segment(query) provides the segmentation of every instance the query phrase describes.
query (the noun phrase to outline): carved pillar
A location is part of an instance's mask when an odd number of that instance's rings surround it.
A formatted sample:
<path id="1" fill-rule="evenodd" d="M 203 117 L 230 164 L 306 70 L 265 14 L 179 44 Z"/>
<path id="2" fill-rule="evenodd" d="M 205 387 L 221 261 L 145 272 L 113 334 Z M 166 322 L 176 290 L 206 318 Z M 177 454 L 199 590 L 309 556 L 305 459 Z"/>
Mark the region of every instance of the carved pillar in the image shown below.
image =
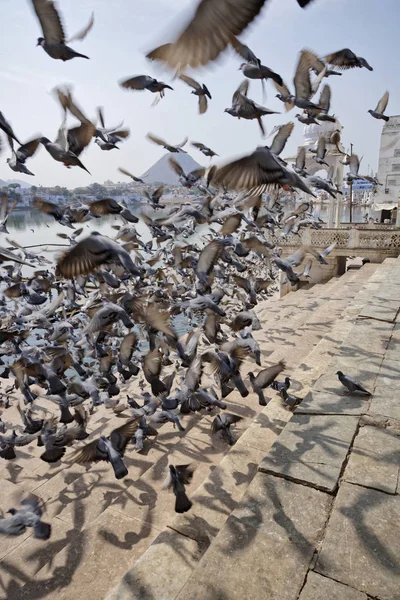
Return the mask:
<path id="1" fill-rule="evenodd" d="M 339 190 L 343 190 L 343 166 L 338 159 L 336 167 L 336 184 Z M 337 229 L 340 225 L 341 210 L 342 202 L 342 194 L 337 194 L 336 215 L 335 222 L 335 226 Z"/>

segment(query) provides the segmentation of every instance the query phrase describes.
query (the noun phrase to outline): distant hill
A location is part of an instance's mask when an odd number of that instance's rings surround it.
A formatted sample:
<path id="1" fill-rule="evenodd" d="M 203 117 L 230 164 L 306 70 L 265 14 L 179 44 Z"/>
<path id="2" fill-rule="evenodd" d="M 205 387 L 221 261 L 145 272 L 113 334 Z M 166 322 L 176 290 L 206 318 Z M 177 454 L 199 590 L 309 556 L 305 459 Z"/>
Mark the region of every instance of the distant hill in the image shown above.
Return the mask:
<path id="1" fill-rule="evenodd" d="M 182 152 L 178 153 L 167 153 L 160 158 L 149 170 L 144 173 L 141 177 L 147 184 L 155 184 L 157 183 L 169 185 L 179 185 L 179 176 L 174 172 L 169 163 L 169 158 L 172 157 L 180 164 L 186 174 L 201 167 L 189 154 Z"/>
<path id="2" fill-rule="evenodd" d="M 8 186 L 10 184 L 18 184 L 23 188 L 29 188 L 33 185 L 22 180 L 16 179 L 10 179 L 8 180 L 0 180 L 0 188 Z"/>

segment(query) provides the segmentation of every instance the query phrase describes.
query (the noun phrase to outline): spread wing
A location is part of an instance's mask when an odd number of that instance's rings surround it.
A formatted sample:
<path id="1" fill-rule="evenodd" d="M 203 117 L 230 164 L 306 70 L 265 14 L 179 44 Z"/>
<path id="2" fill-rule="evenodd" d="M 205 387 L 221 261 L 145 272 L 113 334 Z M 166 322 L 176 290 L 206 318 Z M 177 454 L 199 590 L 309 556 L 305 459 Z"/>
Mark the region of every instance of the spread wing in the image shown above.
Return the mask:
<path id="1" fill-rule="evenodd" d="M 144 90 L 154 79 L 149 76 L 142 75 L 144 76 L 138 76 L 125 80 L 120 83 L 121 87 L 128 89 L 139 90 Z"/>
<path id="2" fill-rule="evenodd" d="M 52 0 L 32 0 L 33 6 L 40 23 L 44 37 L 47 43 L 54 44 L 65 43 L 65 35 L 59 14 Z"/>
<path id="3" fill-rule="evenodd" d="M 90 19 L 87 25 L 81 30 L 73 36 L 67 40 L 67 43 L 78 40 L 78 41 L 82 41 L 90 31 L 92 28 L 94 24 L 94 13 L 93 11 Z"/>
<path id="4" fill-rule="evenodd" d="M 213 240 L 205 246 L 200 254 L 197 266 L 197 272 L 209 274 L 221 255 L 223 250 L 223 246 L 221 242 L 217 240 Z"/>
<path id="5" fill-rule="evenodd" d="M 152 60 L 160 60 L 167 63 L 173 70 L 182 70 L 187 65 L 196 68 L 216 59 L 223 50 L 230 44 L 234 37 L 240 34 L 259 13 L 266 0 L 202 0 L 198 6 L 193 18 L 179 36 L 175 42 L 163 45 L 150 52 L 146 57 Z"/>
<path id="6" fill-rule="evenodd" d="M 264 388 L 271 384 L 280 373 L 285 369 L 285 365 L 284 361 L 280 361 L 280 362 L 274 365 L 259 372 L 255 379 L 255 384 L 260 387 Z"/>
<path id="7" fill-rule="evenodd" d="M 169 163 L 171 167 L 175 172 L 178 176 L 183 177 L 185 176 L 185 174 L 181 166 L 176 160 L 171 157 L 169 159 Z"/>
<path id="8" fill-rule="evenodd" d="M 188 85 L 196 90 L 202 89 L 200 84 L 190 77 L 184 74 L 180 74 L 179 78 Z"/>
<path id="9" fill-rule="evenodd" d="M 389 93 L 387 90 L 378 103 L 376 109 L 374 111 L 383 114 L 386 109 L 388 104 L 389 98 Z"/>
<path id="10" fill-rule="evenodd" d="M 165 141 L 150 133 L 148 133 L 146 137 L 151 141 L 161 146 L 166 146 L 167 144 Z"/>
<path id="11" fill-rule="evenodd" d="M 331 89 L 329 85 L 325 85 L 322 90 L 320 95 L 319 102 L 319 106 L 323 107 L 323 110 L 327 113 L 329 113 L 330 106 L 331 100 Z"/>
<path id="12" fill-rule="evenodd" d="M 36 138 L 19 147 L 17 154 L 19 161 L 23 162 L 28 158 L 32 156 L 36 151 L 40 142 L 40 138 Z"/>
<path id="13" fill-rule="evenodd" d="M 60 257 L 57 263 L 57 269 L 64 277 L 71 278 L 77 276 L 91 273 L 94 269 L 100 265 L 108 258 L 107 249 L 95 237 L 91 236 L 79 242 L 70 250 Z"/>
<path id="14" fill-rule="evenodd" d="M 297 98 L 308 99 L 312 96 L 312 91 L 309 68 L 310 70 L 310 57 L 308 51 L 303 50 L 300 54 L 299 60 L 297 66 L 294 81 L 295 93 Z"/>
<path id="15" fill-rule="evenodd" d="M 277 155 L 279 155 L 283 150 L 285 146 L 287 141 L 293 130 L 294 126 L 294 122 L 290 122 L 280 127 L 278 133 L 276 134 L 270 147 L 270 151 Z"/>
<path id="16" fill-rule="evenodd" d="M 265 151 L 263 146 L 250 155 L 237 160 L 230 163 L 221 168 L 216 170 L 212 183 L 216 185 L 225 186 L 232 189 L 251 189 L 263 184 L 273 184 L 282 173 L 282 168 L 269 152 Z"/>
<path id="17" fill-rule="evenodd" d="M 357 56 L 348 48 L 344 48 L 344 49 L 328 55 L 325 58 L 326 62 L 337 67 L 341 70 L 352 68 L 357 66 Z"/>

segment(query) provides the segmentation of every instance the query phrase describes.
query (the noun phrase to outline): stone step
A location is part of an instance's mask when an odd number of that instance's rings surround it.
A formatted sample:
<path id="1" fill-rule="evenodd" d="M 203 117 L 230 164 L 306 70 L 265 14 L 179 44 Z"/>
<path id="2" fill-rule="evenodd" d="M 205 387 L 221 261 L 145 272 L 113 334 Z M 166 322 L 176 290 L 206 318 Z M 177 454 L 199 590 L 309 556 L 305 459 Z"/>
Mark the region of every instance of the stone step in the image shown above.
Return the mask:
<path id="1" fill-rule="evenodd" d="M 247 429 L 261 409 L 253 393 L 245 400 L 233 392 L 227 399 L 231 411 L 244 415 L 244 420 L 234 433 L 240 439 L 230 451 L 217 440 L 210 441 L 209 433 L 211 417 L 196 414 L 188 428 L 180 440 L 170 424 L 161 427 L 158 439 L 146 454 L 126 457 L 130 475 L 120 483 L 115 480 L 108 465 L 96 465 L 90 469 L 74 466 L 72 470 L 55 472 L 54 481 L 49 480 L 35 490 L 39 497 L 42 492 L 48 501 L 49 514 L 58 530 L 56 552 L 49 552 L 35 572 L 37 580 L 47 582 L 50 573 L 54 573 L 54 567 L 67 565 L 70 560 L 70 545 L 77 547 L 87 539 L 89 551 L 92 543 L 105 545 L 103 559 L 111 552 L 125 557 L 121 560 L 122 567 L 115 567 L 115 581 L 104 581 L 109 590 L 126 571 L 126 550 L 132 546 L 131 538 L 139 541 L 140 552 L 129 558 L 129 567 L 161 532 L 173 512 L 174 497 L 160 488 L 169 462 L 187 462 L 188 457 L 199 464 L 189 491 L 194 488 L 193 500 L 204 489 L 207 495 L 213 494 L 217 497 L 221 490 L 229 490 L 222 500 L 223 523 L 244 494 L 257 469 L 258 464 L 268 449 L 265 445 L 260 448 L 250 446 L 245 439 Z M 352 273 L 320 286 L 314 286 L 312 294 L 305 290 L 291 296 L 304 299 L 295 303 L 296 313 L 304 313 L 291 334 L 297 336 L 296 329 L 306 326 L 307 321 L 315 318 L 317 302 L 318 309 L 331 300 L 329 290 L 339 292 L 346 280 L 351 281 L 356 276 Z M 85 583 L 81 584 L 82 594 L 90 592 L 92 588 L 103 590 L 96 576 L 88 576 L 89 563 L 88 550 L 84 550 L 80 565 L 76 565 L 76 572 L 72 573 L 68 588 L 70 594 L 83 572 Z M 264 424 L 268 420 L 267 436 L 271 445 L 286 421 L 279 415 L 290 416 L 280 405 L 274 407 L 271 402 L 270 416 L 264 416 Z M 124 421 L 104 414 L 96 419 L 94 435 L 102 428 L 111 429 Z M 200 515 L 198 524 L 204 523 L 205 537 L 197 543 L 204 545 L 206 540 L 214 537 L 222 525 L 218 520 L 210 521 L 210 532 Z M 14 549 L 5 558 L 11 565 L 18 557 Z M 287 299 L 281 311 L 290 324 L 290 318 L 283 312 L 290 303 Z M 255 365 L 247 363 L 244 369 L 244 374 Z M 23 588 L 28 595 L 32 589 L 29 584 Z M 48 467 L 40 460 L 39 471 Z M 314 304 L 312 310 L 298 310 L 304 304 L 307 309 Z M 28 542 L 34 549 L 36 542 L 33 538 Z M 213 519 L 219 510 L 212 510 Z M 117 521 L 121 524 L 117 527 L 112 524 Z M 292 361 L 293 368 L 299 363 Z"/>
<path id="2" fill-rule="evenodd" d="M 242 435 L 234 446 L 191 497 L 194 503 L 193 509 L 185 515 L 176 515 L 165 531 L 157 538 L 156 545 L 160 545 L 160 550 L 151 545 L 145 556 L 150 560 L 150 556 L 159 557 L 160 552 L 165 552 L 165 544 L 178 544 L 183 535 L 182 546 L 197 544 L 197 556 L 205 552 L 243 496 L 256 471 L 258 462 L 273 443 L 291 415 L 280 404 L 270 403 L 258 416 Z M 140 566 L 141 560 L 128 573 L 115 592 L 110 595 L 110 599 L 140 598 L 134 590 L 134 582 L 136 578 L 141 580 Z M 332 299 L 326 287 L 326 298 L 308 318 L 312 323 L 318 322 L 318 311 L 325 305 L 331 305 L 329 315 L 333 322 L 332 303 L 344 302 L 340 297 L 343 291 L 344 282 L 336 290 L 332 287 Z M 181 573 L 182 561 L 178 560 L 176 554 L 166 550 L 167 562 L 174 561 L 175 568 Z M 163 574 L 162 579 L 165 586 L 163 598 L 175 598 L 170 589 L 174 582 L 166 581 Z M 347 279 L 353 281 L 360 277 L 359 271 Z M 362 285 L 361 281 L 357 289 L 354 285 L 350 297 Z M 313 337 L 311 347 L 317 343 Z M 156 557 L 155 564 L 161 564 Z M 165 568 L 164 558 L 161 563 Z M 172 540 L 164 542 L 163 538 Z M 130 585 L 125 586 L 128 580 Z"/>

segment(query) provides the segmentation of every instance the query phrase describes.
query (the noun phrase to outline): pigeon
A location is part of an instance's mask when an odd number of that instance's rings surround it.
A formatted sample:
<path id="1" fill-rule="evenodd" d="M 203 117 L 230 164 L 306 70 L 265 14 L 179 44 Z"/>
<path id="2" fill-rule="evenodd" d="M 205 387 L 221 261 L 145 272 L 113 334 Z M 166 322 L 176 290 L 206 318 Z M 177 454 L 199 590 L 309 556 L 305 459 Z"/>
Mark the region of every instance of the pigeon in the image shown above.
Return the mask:
<path id="1" fill-rule="evenodd" d="M 25 165 L 25 161 L 29 158 L 33 156 L 36 151 L 38 147 L 40 142 L 40 138 L 34 139 L 22 145 L 14 152 L 13 138 L 9 136 L 8 138 L 10 147 L 12 153 L 12 157 L 7 159 L 7 162 L 10 168 L 15 172 L 19 172 L 24 174 L 33 176 L 34 175 Z"/>
<path id="2" fill-rule="evenodd" d="M 113 430 L 108 437 L 103 435 L 76 451 L 71 458 L 71 463 L 84 464 L 103 460 L 111 463 L 116 479 L 122 479 L 128 475 L 128 471 L 122 459 L 127 445 L 139 427 L 140 417 L 127 422 L 119 428 Z"/>
<path id="3" fill-rule="evenodd" d="M 91 273 L 96 268 L 110 261 L 117 261 L 129 272 L 136 276 L 140 276 L 141 272 L 134 264 L 127 251 L 122 248 L 118 243 L 95 231 L 90 236 L 80 241 L 63 255 L 59 259 L 57 263 L 57 269 L 65 278 L 70 278 Z"/>
<path id="4" fill-rule="evenodd" d="M 141 183 L 143 184 L 145 183 L 142 179 L 135 176 L 125 169 L 120 167 L 118 170 L 119 170 L 119 172 L 129 177 L 135 182 Z"/>
<path id="5" fill-rule="evenodd" d="M 65 44 L 74 40 L 83 40 L 92 28 L 94 23 L 94 15 L 92 14 L 91 19 L 84 29 L 68 40 L 66 38 L 60 16 L 53 1 L 51 0 L 32 0 L 33 7 L 41 26 L 44 37 L 39 37 L 36 44 L 42 46 L 45 51 L 51 58 L 66 61 L 70 60 L 77 57 L 88 59 L 89 57 L 83 54 L 77 52 Z"/>
<path id="6" fill-rule="evenodd" d="M 173 90 L 173 88 L 167 84 L 151 77 L 146 75 L 140 75 L 124 80 L 120 82 L 120 86 L 125 89 L 129 89 L 139 91 L 147 90 L 153 93 L 159 93 L 159 97 L 162 98 L 165 96 L 165 89 Z"/>
<path id="7" fill-rule="evenodd" d="M 205 84 L 201 85 L 196 81 L 192 78 L 186 75 L 182 74 L 179 77 L 181 80 L 194 89 L 191 93 L 199 97 L 199 113 L 204 114 L 207 110 L 208 106 L 208 102 L 207 98 L 212 99 L 212 97 L 208 89 Z"/>
<path id="8" fill-rule="evenodd" d="M 359 68 L 363 67 L 368 69 L 369 71 L 373 71 L 373 69 L 364 58 L 358 56 L 348 48 L 345 48 L 341 50 L 331 54 L 325 56 L 325 61 L 329 64 L 334 66 L 341 70 L 344 70 L 358 67 Z"/>
<path id="9" fill-rule="evenodd" d="M 259 14 L 266 0 L 201 0 L 192 19 L 172 43 L 168 43 L 158 47 L 151 51 L 146 56 L 149 60 L 161 61 L 177 72 L 182 72 L 188 65 L 194 69 L 203 66 L 216 59 L 234 40 Z M 297 0 L 300 7 L 304 7 L 312 0 Z"/>
<path id="10" fill-rule="evenodd" d="M 259 372 L 256 377 L 251 371 L 248 375 L 254 392 L 258 395 L 260 405 L 266 407 L 267 403 L 264 396 L 263 390 L 270 386 L 279 374 L 284 370 L 286 365 L 284 361 L 280 361 L 280 362 Z"/>
<path id="11" fill-rule="evenodd" d="M 249 84 L 248 80 L 244 80 L 237 90 L 234 93 L 232 97 L 232 106 L 225 109 L 225 112 L 235 117 L 250 120 L 256 119 L 259 125 L 262 135 L 265 136 L 265 132 L 261 117 L 266 115 L 279 114 L 277 111 L 274 111 L 259 105 L 255 102 L 247 97 Z"/>
<path id="12" fill-rule="evenodd" d="M 187 496 L 185 486 L 191 482 L 194 471 L 193 467 L 189 464 L 185 465 L 169 465 L 169 471 L 166 479 L 162 487 L 172 489 L 172 490 L 176 497 L 175 504 L 175 512 L 181 514 L 189 511 L 192 506 L 192 503 Z"/>
<path id="13" fill-rule="evenodd" d="M 346 393 L 351 394 L 358 392 L 371 397 L 371 393 L 363 387 L 360 383 L 350 376 L 345 374 L 341 371 L 337 371 L 336 373 L 340 382 L 348 389 Z"/>
<path id="14" fill-rule="evenodd" d="M 315 195 L 297 174 L 287 169 L 276 156 L 272 154 L 269 148 L 265 147 L 259 147 L 251 154 L 240 159 L 234 161 L 216 170 L 212 179 L 213 184 L 219 186 L 224 186 L 231 189 L 240 190 L 249 190 L 254 195 L 265 192 L 271 185 L 280 186 L 286 186 L 298 188 L 313 196 Z"/>
<path id="15" fill-rule="evenodd" d="M 389 121 L 389 117 L 385 115 L 384 114 L 385 111 L 387 107 L 389 99 L 389 93 L 387 90 L 385 93 L 379 101 L 375 110 L 370 109 L 368 112 L 370 113 L 372 117 L 379 120 L 380 119 L 387 121 L 385 122 Z"/>
<path id="16" fill-rule="evenodd" d="M 20 508 L 11 508 L 7 511 L 11 516 L 0 518 L 0 534 L 11 536 L 23 534 L 28 526 L 33 529 L 33 536 L 38 539 L 46 540 L 50 538 L 51 534 L 51 525 L 41 520 L 43 511 L 38 501 L 35 498 L 31 497 L 20 502 Z"/>
<path id="17" fill-rule="evenodd" d="M 219 155 L 216 153 L 208 147 L 203 144 L 199 142 L 192 142 L 191 145 L 196 148 L 206 156 L 211 158 L 215 156 Z"/>
<path id="18" fill-rule="evenodd" d="M 40 142 L 47 150 L 54 160 L 61 162 L 68 168 L 73 166 L 77 166 L 89 173 L 88 169 L 84 166 L 78 157 L 69 149 L 68 134 L 65 125 L 65 120 L 64 120 L 58 131 L 58 135 L 55 142 L 51 142 L 47 137 L 41 137 Z"/>
<path id="19" fill-rule="evenodd" d="M 221 432 L 222 437 L 227 441 L 230 446 L 234 445 L 235 441 L 233 437 L 230 429 L 231 425 L 241 421 L 242 417 L 235 415 L 231 413 L 222 413 L 214 418 L 211 428 L 213 433 Z"/>
<path id="20" fill-rule="evenodd" d="M 185 152 L 182 148 L 184 147 L 188 140 L 187 136 L 182 143 L 175 146 L 169 144 L 160 138 L 157 137 L 150 133 L 148 133 L 146 137 L 151 141 L 156 144 L 161 146 L 169 152 L 174 153 Z"/>

